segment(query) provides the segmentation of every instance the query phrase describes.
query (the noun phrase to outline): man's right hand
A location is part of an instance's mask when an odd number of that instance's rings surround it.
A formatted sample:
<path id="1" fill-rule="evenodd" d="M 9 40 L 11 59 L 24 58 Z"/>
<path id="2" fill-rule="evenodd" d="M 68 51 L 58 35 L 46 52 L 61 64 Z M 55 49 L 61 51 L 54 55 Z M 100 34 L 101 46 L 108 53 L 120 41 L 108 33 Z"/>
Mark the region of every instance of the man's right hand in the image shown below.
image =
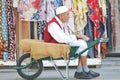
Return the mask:
<path id="1" fill-rule="evenodd" d="M 90 38 L 85 35 L 80 35 L 82 34 L 78 35 L 77 36 L 76 35 L 77 39 L 82 39 L 88 41 L 89 39 Z"/>

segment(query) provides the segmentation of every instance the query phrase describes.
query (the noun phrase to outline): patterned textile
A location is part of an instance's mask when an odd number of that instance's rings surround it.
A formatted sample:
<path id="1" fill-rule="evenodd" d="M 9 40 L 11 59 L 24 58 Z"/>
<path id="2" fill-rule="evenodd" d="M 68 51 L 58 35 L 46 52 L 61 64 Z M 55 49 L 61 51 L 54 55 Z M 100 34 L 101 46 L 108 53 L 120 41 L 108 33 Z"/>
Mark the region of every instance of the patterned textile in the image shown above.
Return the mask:
<path id="1" fill-rule="evenodd" d="M 47 22 L 52 19 L 55 15 L 55 9 L 54 0 L 47 0 L 47 4 L 46 9 L 47 7 Z"/>
<path id="2" fill-rule="evenodd" d="M 86 42 L 88 43 L 88 44 L 93 41 L 94 41 L 94 37 L 93 32 L 94 34 L 93 30 L 94 24 L 90 19 L 88 16 L 87 20 L 87 24 L 85 28 L 85 35 L 89 37 L 90 40 Z M 90 48 L 88 52 L 89 54 L 87 55 L 91 58 L 94 58 L 94 47 Z"/>
<path id="3" fill-rule="evenodd" d="M 8 30 L 7 21 L 6 8 L 6 0 L 2 0 L 2 34 L 3 38 L 6 42 L 6 46 L 8 46 Z M 8 60 L 8 52 L 4 52 L 3 54 L 3 58 L 4 60 Z"/>
<path id="4" fill-rule="evenodd" d="M 2 0 L 0 0 L 0 41 L 2 38 Z M 2 52 L 1 51 L 0 54 L 0 60 L 3 56 Z"/>
<path id="5" fill-rule="evenodd" d="M 90 12 L 89 16 L 91 20 L 94 24 L 93 30 L 94 34 L 93 32 L 94 40 L 95 40 L 101 37 L 103 37 L 104 31 L 105 31 L 105 27 L 103 23 L 102 16 L 102 10 L 99 6 L 99 0 L 88 0 L 88 4 L 90 8 L 92 11 L 93 12 Z M 98 57 L 98 45 L 95 45 L 94 56 L 97 57 Z"/>
<path id="6" fill-rule="evenodd" d="M 20 0 L 13 0 L 13 7 L 18 7 L 18 1 Z"/>
<path id="7" fill-rule="evenodd" d="M 38 30 L 37 28 L 38 38 L 39 40 L 43 40 L 43 31 L 46 24 L 46 21 L 39 21 L 37 24 Z"/>
<path id="8" fill-rule="evenodd" d="M 46 0 L 19 0 L 19 5 L 20 19 L 24 21 L 35 21 L 46 20 L 46 7 L 45 9 L 46 5 Z"/>
<path id="9" fill-rule="evenodd" d="M 16 53 L 15 48 L 16 50 L 15 45 L 15 40 L 16 36 L 15 27 L 15 20 L 13 8 L 13 4 L 12 0 L 6 0 L 7 16 L 8 20 L 7 23 L 8 21 L 8 28 L 9 32 L 8 30 L 9 35 L 8 33 L 9 39 L 8 38 L 9 42 L 9 46 L 8 44 L 9 50 L 9 58 L 8 56 L 9 60 L 15 60 L 15 53 L 16 55 L 15 51 Z"/>
<path id="10" fill-rule="evenodd" d="M 107 10 L 107 19 L 106 24 L 107 32 L 107 36 L 109 39 L 108 44 L 107 42 L 107 47 L 110 48 L 112 48 L 112 43 L 113 45 L 112 40 L 112 36 L 110 35 L 112 35 L 111 31 L 112 33 L 112 28 L 111 15 L 111 7 L 110 0 L 106 0 L 107 2 L 107 7 L 108 5 Z"/>
<path id="11" fill-rule="evenodd" d="M 62 6 L 63 5 L 63 1 L 61 0 L 47 0 L 46 4 L 47 2 L 46 8 L 47 8 L 46 12 L 47 10 L 47 22 L 52 19 L 55 15 L 55 10 L 58 6 Z"/>
<path id="12" fill-rule="evenodd" d="M 87 22 L 87 18 L 86 14 L 88 11 L 87 0 L 72 0 L 73 2 L 74 13 L 75 15 L 74 14 L 75 21 L 74 19 L 75 23 L 74 22 L 75 26 L 75 30 L 77 34 L 81 33 L 82 35 L 84 32 L 83 33 L 84 29 L 85 25 L 86 27 Z"/>
<path id="13" fill-rule="evenodd" d="M 63 0 L 54 0 L 55 9 L 58 7 L 63 5 Z"/>

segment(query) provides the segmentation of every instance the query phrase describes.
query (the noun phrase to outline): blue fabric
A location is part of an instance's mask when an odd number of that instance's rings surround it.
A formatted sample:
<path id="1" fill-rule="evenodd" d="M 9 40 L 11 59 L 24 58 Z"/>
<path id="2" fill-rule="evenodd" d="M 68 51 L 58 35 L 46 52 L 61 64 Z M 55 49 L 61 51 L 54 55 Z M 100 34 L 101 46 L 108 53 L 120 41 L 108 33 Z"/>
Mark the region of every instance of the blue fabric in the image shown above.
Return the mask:
<path id="1" fill-rule="evenodd" d="M 7 47 L 8 45 L 8 28 L 7 21 L 6 8 L 6 0 L 2 0 L 2 34 L 3 38 L 6 42 Z M 4 60 L 8 60 L 8 52 L 3 52 L 3 58 Z"/>

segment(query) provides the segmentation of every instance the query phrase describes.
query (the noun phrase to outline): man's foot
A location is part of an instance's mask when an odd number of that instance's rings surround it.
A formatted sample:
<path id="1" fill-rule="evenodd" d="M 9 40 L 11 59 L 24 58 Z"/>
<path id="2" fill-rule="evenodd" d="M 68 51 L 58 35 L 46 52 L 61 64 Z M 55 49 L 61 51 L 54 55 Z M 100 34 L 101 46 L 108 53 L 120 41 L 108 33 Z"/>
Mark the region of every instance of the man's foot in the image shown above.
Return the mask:
<path id="1" fill-rule="evenodd" d="M 100 74 L 91 70 L 88 72 L 87 73 L 92 75 L 92 77 L 99 77 L 100 75 Z"/>
<path id="2" fill-rule="evenodd" d="M 75 72 L 75 73 L 74 77 L 78 79 L 89 79 L 93 78 L 91 74 L 84 72 Z"/>

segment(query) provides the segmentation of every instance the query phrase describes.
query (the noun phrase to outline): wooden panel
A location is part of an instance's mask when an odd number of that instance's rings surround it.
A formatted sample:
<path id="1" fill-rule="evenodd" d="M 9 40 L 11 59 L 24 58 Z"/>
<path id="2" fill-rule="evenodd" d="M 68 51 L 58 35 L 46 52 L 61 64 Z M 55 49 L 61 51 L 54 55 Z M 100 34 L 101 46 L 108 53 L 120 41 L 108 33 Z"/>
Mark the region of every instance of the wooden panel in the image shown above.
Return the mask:
<path id="1" fill-rule="evenodd" d="M 29 39 L 30 37 L 30 22 L 26 21 L 20 21 L 19 25 L 20 23 L 19 27 L 20 31 L 19 36 L 20 36 L 20 40 L 23 39 Z"/>

